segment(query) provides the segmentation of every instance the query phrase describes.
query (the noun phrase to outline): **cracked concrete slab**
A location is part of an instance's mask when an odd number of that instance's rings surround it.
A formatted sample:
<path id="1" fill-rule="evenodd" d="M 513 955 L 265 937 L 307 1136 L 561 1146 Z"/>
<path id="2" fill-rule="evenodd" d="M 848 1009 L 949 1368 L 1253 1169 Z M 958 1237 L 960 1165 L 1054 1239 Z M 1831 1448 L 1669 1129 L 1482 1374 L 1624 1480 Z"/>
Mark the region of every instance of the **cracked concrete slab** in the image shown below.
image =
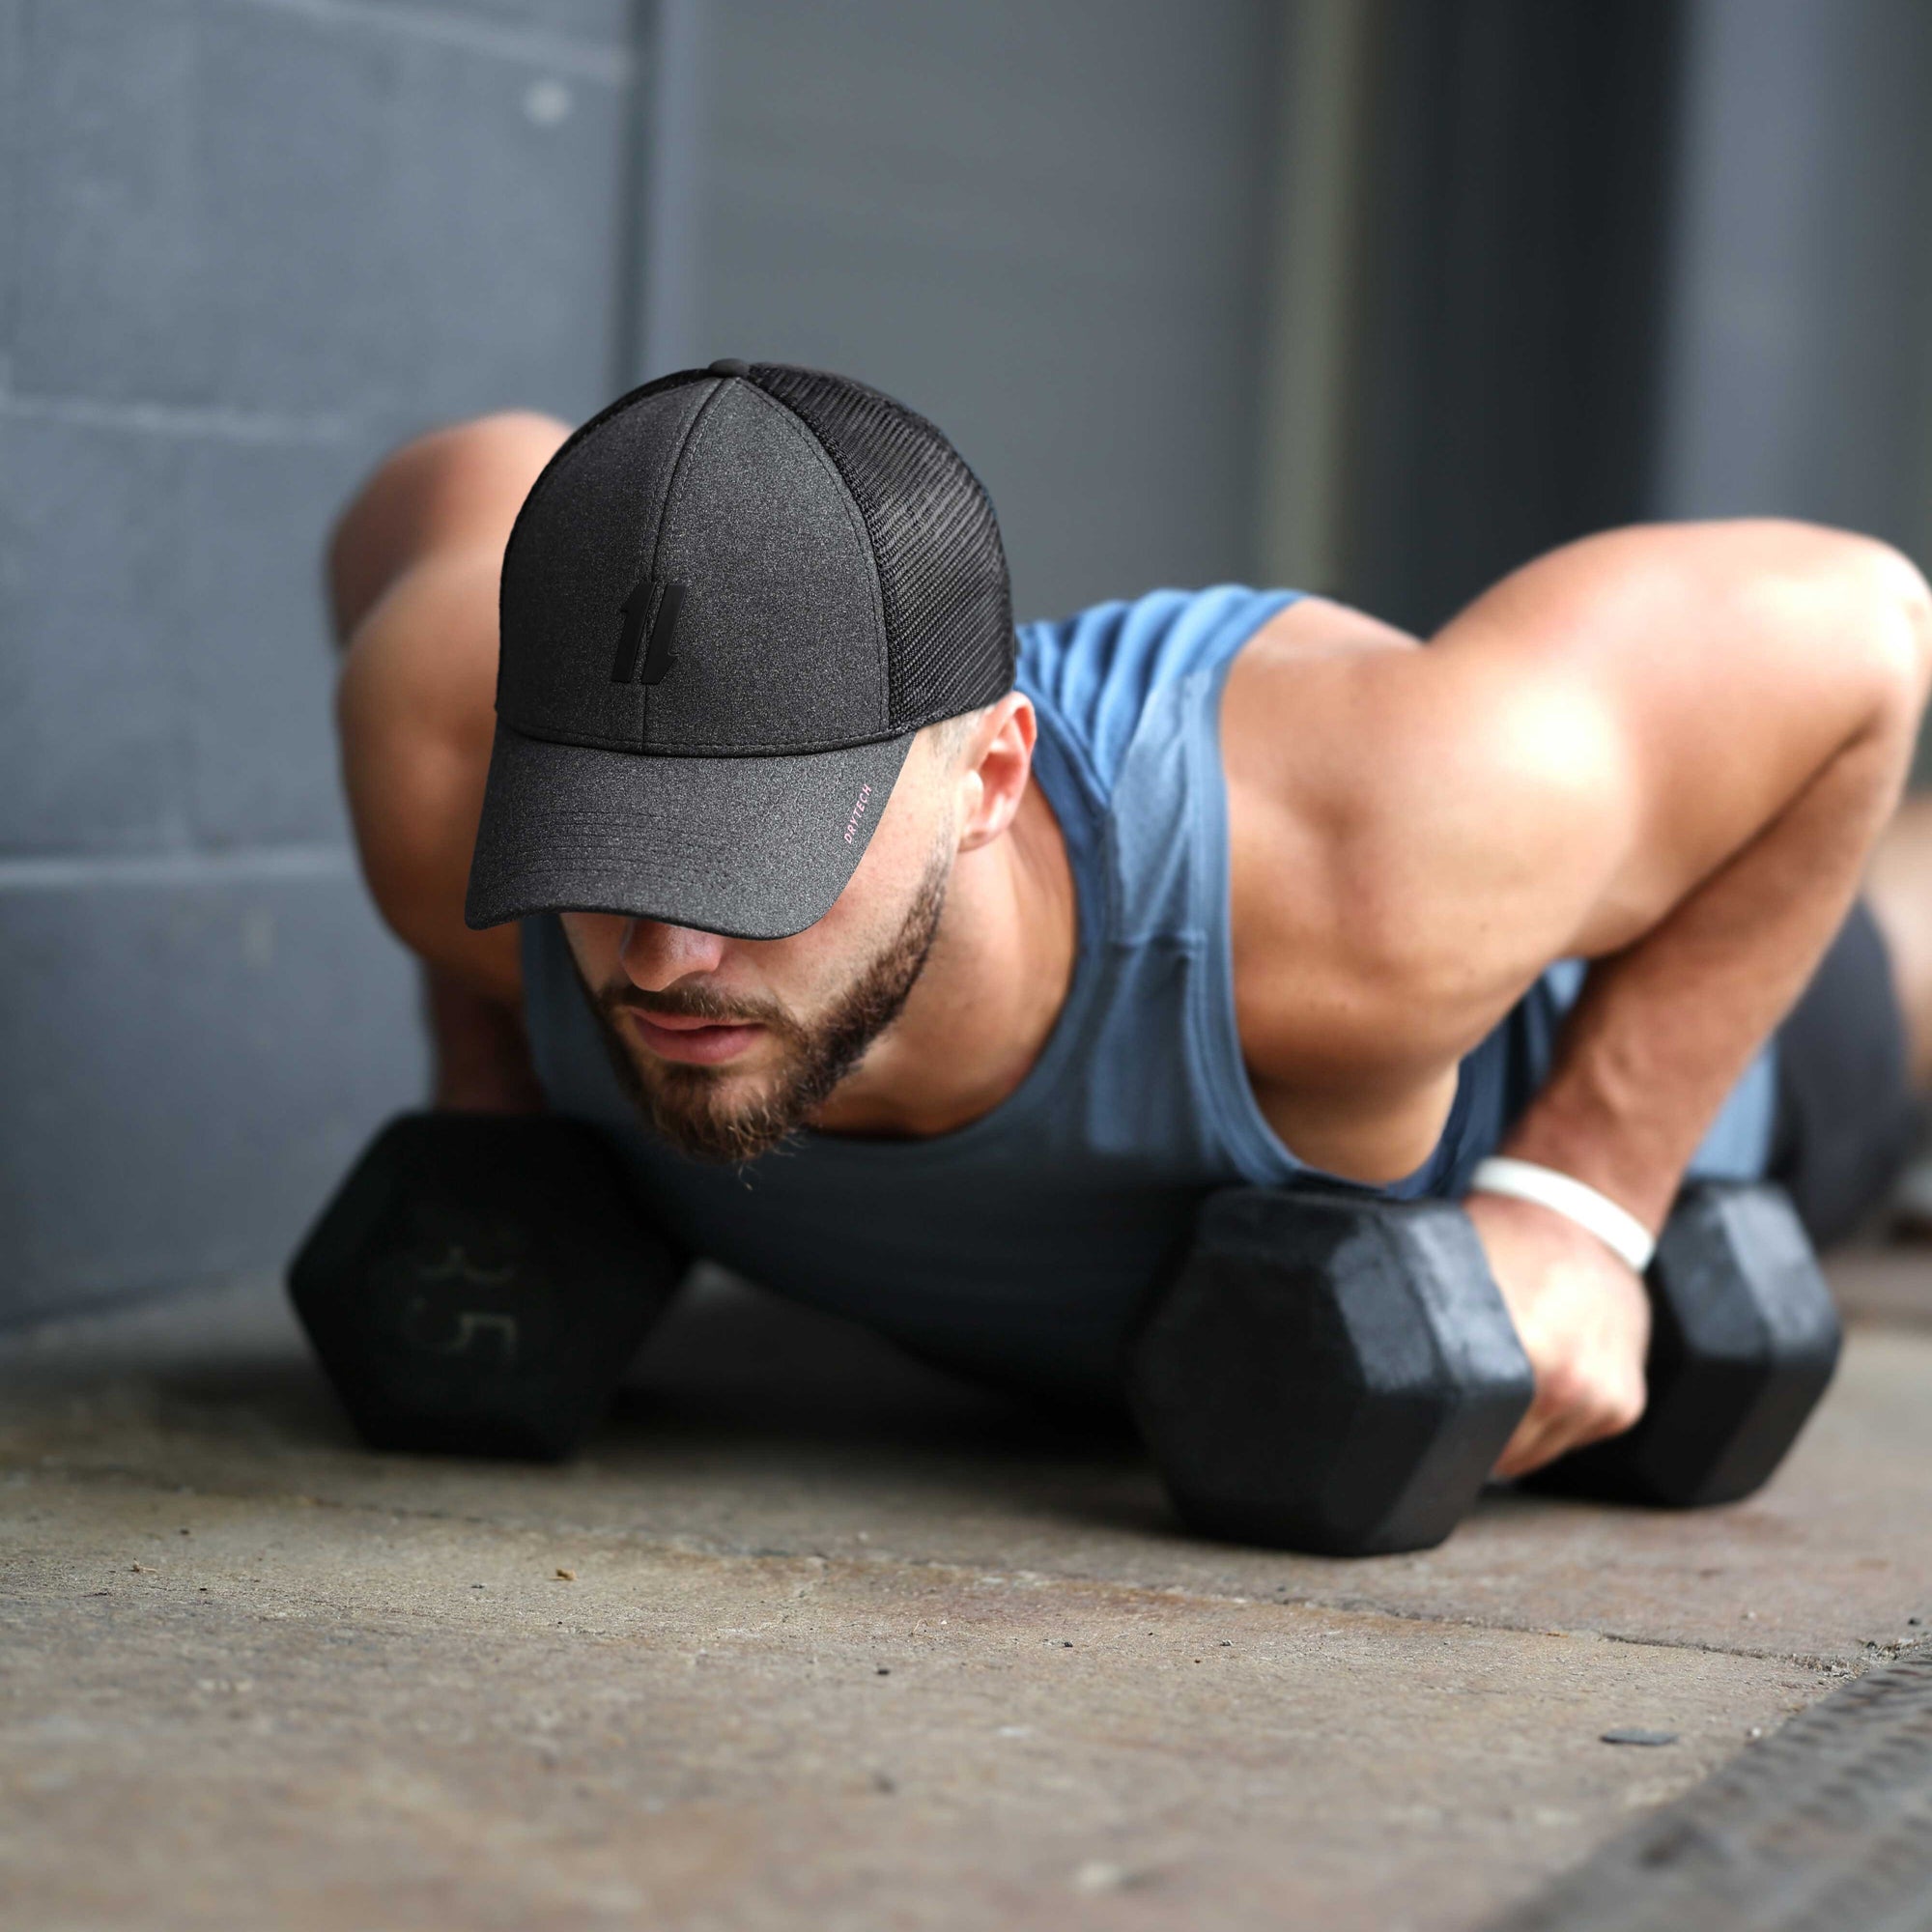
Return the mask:
<path id="1" fill-rule="evenodd" d="M 0 1363 L 0 1532 L 7 1553 L 0 1875 L 29 1926 L 752 1925 L 1464 1925 L 1520 1895 L 1846 1676 L 1922 1634 L 1932 1605 L 1932 1529 L 1919 1503 L 1932 1437 L 1932 1335 L 1857 1331 L 1837 1388 L 1772 1490 L 1741 1507 L 1679 1519 L 1498 1496 L 1438 1552 L 1350 1564 L 1198 1543 L 1177 1533 L 1132 1443 L 967 1390 L 840 1326 L 715 1284 L 683 1306 L 639 1362 L 620 1411 L 577 1466 L 539 1469 L 366 1455 L 352 1442 L 269 1284 L 17 1339 Z M 1611 1730 L 1671 1734 L 1664 1747 L 1605 1745 Z"/>

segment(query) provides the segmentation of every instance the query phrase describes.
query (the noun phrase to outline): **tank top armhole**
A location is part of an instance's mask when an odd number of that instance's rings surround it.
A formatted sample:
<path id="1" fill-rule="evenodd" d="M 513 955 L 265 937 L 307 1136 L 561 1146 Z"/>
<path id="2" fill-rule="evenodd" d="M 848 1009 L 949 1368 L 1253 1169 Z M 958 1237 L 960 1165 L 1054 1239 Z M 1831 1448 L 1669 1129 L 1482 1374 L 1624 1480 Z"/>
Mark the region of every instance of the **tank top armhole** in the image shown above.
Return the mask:
<path id="1" fill-rule="evenodd" d="M 1187 720 L 1190 787 L 1198 804 L 1194 815 L 1194 908 L 1198 966 L 1188 1006 L 1188 1026 L 1209 1120 L 1242 1177 L 1252 1185 L 1279 1185 L 1309 1175 L 1312 1171 L 1288 1149 L 1261 1113 L 1240 1049 L 1236 1013 L 1233 952 L 1228 789 L 1220 753 L 1219 710 L 1226 681 L 1239 645 L 1200 673 L 1201 696 Z"/>

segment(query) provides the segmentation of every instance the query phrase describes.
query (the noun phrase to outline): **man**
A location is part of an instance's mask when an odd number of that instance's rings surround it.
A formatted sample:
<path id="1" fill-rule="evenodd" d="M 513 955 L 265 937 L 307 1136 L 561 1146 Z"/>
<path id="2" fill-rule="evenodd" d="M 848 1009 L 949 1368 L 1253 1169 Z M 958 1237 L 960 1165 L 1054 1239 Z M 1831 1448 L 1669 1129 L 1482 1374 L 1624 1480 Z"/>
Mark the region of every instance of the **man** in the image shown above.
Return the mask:
<path id="1" fill-rule="evenodd" d="M 565 1110 L 605 1123 L 676 1236 L 778 1290 L 863 1318 L 926 1356 L 1019 1385 L 1104 1394 L 1134 1308 L 1172 1266 L 1208 1190 L 1321 1176 L 1404 1194 L 1463 1195 L 1534 1366 L 1538 1396 L 1497 1467 L 1507 1477 L 1631 1425 L 1641 1411 L 1649 1309 L 1635 1265 L 1687 1171 L 1782 1178 L 1818 1237 L 1839 1233 L 1886 1188 L 1912 1135 L 1911 1078 L 1932 1077 L 1932 819 L 1898 806 L 1932 662 L 1932 601 L 1918 571 L 1880 543 L 1790 522 L 1621 529 L 1562 549 L 1505 579 L 1426 645 L 1325 599 L 1234 589 L 1159 593 L 1019 634 L 990 503 L 933 426 L 857 384 L 785 367 L 724 362 L 648 384 L 574 434 L 540 416 L 502 415 L 426 437 L 390 457 L 345 512 L 330 547 L 346 781 L 366 873 L 380 910 L 426 965 L 441 1107 Z"/>

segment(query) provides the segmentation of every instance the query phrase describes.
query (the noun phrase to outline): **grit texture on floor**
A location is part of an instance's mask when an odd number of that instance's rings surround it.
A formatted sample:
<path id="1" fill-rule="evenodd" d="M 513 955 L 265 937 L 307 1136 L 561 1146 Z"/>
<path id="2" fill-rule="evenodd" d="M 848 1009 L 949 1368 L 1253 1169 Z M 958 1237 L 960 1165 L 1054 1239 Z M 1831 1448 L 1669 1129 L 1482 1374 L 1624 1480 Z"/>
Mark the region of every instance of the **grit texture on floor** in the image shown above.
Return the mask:
<path id="1" fill-rule="evenodd" d="M 1206 1545 L 1179 1536 L 1132 1444 L 1009 1406 L 919 1369 L 855 1332 L 715 1283 L 689 1296 L 644 1355 L 618 1414 L 577 1465 L 541 1469 L 371 1456 L 355 1448 L 268 1284 L 14 1340 L 0 1357 L 0 1894 L 18 1928 L 486 1928 L 1472 1927 L 1854 1673 L 1923 1636 L 1932 1614 L 1932 1334 L 1886 1323 L 1856 1326 L 1839 1382 L 1780 1478 L 1748 1505 L 1678 1519 L 1498 1495 L 1437 1552 L 1352 1564 Z M 1886 1312 L 1915 1303 L 1910 1265 L 1887 1262 Z M 1627 1728 L 1674 1736 L 1665 1746 L 1605 1744 Z M 1872 1280 L 1841 1268 L 1853 1304 Z"/>

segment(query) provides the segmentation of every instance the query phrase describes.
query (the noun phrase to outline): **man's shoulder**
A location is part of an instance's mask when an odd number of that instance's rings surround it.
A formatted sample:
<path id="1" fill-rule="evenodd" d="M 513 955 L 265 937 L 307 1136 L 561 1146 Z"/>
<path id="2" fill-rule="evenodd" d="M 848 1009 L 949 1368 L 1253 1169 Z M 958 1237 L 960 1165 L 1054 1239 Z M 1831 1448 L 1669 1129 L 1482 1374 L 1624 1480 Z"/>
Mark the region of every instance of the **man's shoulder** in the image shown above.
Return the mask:
<path id="1" fill-rule="evenodd" d="M 1399 755 L 1382 727 L 1389 682 L 1423 647 L 1408 635 L 1330 600 L 1309 596 L 1278 613 L 1250 638 L 1231 666 L 1221 694 L 1220 744 L 1228 805 L 1229 905 L 1237 1028 L 1259 1101 L 1284 1138 L 1315 1165 L 1365 1179 L 1384 1179 L 1416 1166 L 1439 1133 L 1463 1042 L 1444 1039 L 1417 943 L 1422 904 L 1406 886 L 1399 784 L 1384 783 L 1386 758 Z"/>
<path id="2" fill-rule="evenodd" d="M 1310 599 L 1282 613 L 1240 653 L 1223 688 L 1221 745 L 1228 799 L 1230 913 L 1238 1028 L 1251 1073 L 1316 1115 L 1348 1119 L 1350 1132 L 1427 1121 L 1453 1092 L 1456 1065 L 1502 1020 L 1539 973 L 1572 949 L 1579 813 L 1595 795 L 1591 772 L 1568 772 L 1576 720 L 1549 692 L 1336 605 Z"/>

